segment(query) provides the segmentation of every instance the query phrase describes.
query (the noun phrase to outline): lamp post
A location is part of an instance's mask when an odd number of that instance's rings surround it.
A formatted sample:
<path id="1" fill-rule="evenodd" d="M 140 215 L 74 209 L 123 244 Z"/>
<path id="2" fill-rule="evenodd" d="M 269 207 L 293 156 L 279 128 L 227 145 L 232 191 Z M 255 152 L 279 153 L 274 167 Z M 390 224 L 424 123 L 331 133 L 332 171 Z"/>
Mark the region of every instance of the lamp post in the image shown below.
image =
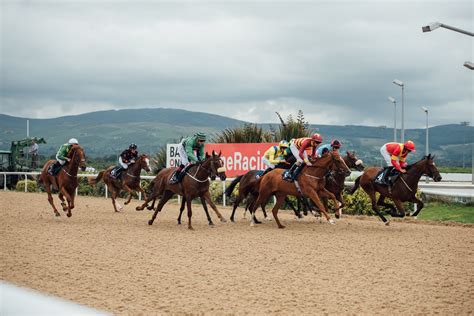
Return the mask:
<path id="1" fill-rule="evenodd" d="M 388 97 L 388 100 L 393 103 L 394 107 L 394 142 L 396 142 L 397 136 L 396 127 L 397 129 L 396 120 L 396 101 L 393 97 L 389 96 L 391 97 Z"/>
<path id="2" fill-rule="evenodd" d="M 422 110 L 426 113 L 426 138 L 425 151 L 425 155 L 428 156 L 429 154 L 429 133 L 428 116 L 428 108 L 421 106 Z M 428 183 L 428 178 L 426 175 L 425 180 L 425 182 Z"/>
<path id="3" fill-rule="evenodd" d="M 474 33 L 464 30 L 451 26 L 438 22 L 433 22 L 428 25 L 422 27 L 422 31 L 425 32 L 430 32 L 441 27 L 457 32 L 473 37 L 474 37 Z M 472 62 L 466 61 L 464 64 L 464 66 L 472 70 L 474 70 L 474 65 Z"/>
<path id="4" fill-rule="evenodd" d="M 404 83 L 401 81 L 397 79 L 394 79 L 393 82 L 396 85 L 400 86 L 402 89 L 402 103 L 401 120 L 401 142 L 404 143 Z"/>

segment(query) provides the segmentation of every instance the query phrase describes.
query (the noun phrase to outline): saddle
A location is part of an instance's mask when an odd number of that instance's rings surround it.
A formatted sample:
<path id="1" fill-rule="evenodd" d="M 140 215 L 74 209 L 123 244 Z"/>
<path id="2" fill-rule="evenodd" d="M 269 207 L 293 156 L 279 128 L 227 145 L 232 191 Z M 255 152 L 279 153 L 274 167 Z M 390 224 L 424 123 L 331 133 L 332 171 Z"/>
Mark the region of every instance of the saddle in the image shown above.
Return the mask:
<path id="1" fill-rule="evenodd" d="M 63 166 L 57 161 L 53 162 L 55 163 L 50 164 L 49 168 L 48 166 L 48 171 L 47 171 L 49 175 L 56 176 L 59 172 Z"/>
<path id="2" fill-rule="evenodd" d="M 375 179 L 375 183 L 382 185 L 389 186 L 391 186 L 398 178 L 400 176 L 400 172 L 393 167 L 389 166 L 391 167 L 386 167 L 379 172 L 376 176 Z"/>

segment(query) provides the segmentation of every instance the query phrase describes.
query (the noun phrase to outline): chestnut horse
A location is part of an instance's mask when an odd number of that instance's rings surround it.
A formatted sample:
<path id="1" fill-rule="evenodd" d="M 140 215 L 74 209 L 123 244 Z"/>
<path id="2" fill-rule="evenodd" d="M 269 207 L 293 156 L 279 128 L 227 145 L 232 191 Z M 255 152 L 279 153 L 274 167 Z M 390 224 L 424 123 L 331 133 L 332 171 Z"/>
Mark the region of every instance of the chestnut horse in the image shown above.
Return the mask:
<path id="1" fill-rule="evenodd" d="M 332 152 L 327 155 L 317 159 L 312 162 L 312 166 L 305 166 L 297 180 L 302 194 L 313 202 L 324 215 L 331 224 L 335 223 L 330 217 L 320 199 L 318 191 L 323 195 L 330 197 L 333 201 L 337 209 L 340 207 L 334 195 L 325 189 L 325 177 L 329 171 L 335 168 L 341 170 L 345 170 L 346 174 L 350 174 L 350 170 L 343 161 L 338 152 Z M 300 195 L 294 182 L 290 182 L 282 180 L 282 175 L 285 170 L 279 169 L 274 169 L 262 178 L 259 189 L 259 195 L 256 202 L 252 205 L 250 210 L 252 215 L 251 226 L 258 222 L 255 216 L 255 211 L 259 205 L 265 204 L 270 196 L 276 195 L 276 203 L 271 211 L 279 228 L 284 228 L 277 215 L 279 209 L 283 204 L 287 195 L 299 196 Z"/>
<path id="2" fill-rule="evenodd" d="M 190 167 L 186 172 L 186 174 L 180 183 L 170 184 L 169 180 L 177 168 L 165 168 L 160 170 L 153 181 L 153 188 L 151 193 L 145 201 L 143 205 L 136 208 L 138 210 L 143 210 L 149 202 L 161 196 L 161 198 L 152 217 L 148 222 L 149 225 L 152 225 L 158 214 L 171 197 L 175 194 L 183 196 L 183 203 L 186 203 L 188 214 L 188 227 L 191 231 L 193 229 L 191 221 L 192 213 L 192 199 L 199 197 L 206 213 L 210 225 L 212 226 L 213 224 L 208 212 L 206 201 L 210 205 L 222 222 L 226 222 L 211 199 L 209 191 L 209 176 L 213 181 L 218 175 L 223 182 L 226 178 L 225 171 L 221 157 L 221 153 L 217 154 L 213 151 L 211 156 L 207 152 L 204 160 Z M 182 207 L 180 211 L 181 212 L 185 209 Z"/>
<path id="3" fill-rule="evenodd" d="M 102 180 L 103 180 L 107 187 L 111 192 L 111 196 L 112 202 L 115 212 L 118 212 L 124 208 L 116 201 L 118 195 L 122 190 L 126 190 L 129 194 L 127 201 L 124 202 L 125 205 L 129 204 L 131 200 L 133 191 L 140 191 L 146 200 L 146 194 L 141 186 L 140 179 L 140 174 L 142 169 L 147 172 L 151 172 L 149 160 L 147 154 L 142 154 L 135 163 L 131 164 L 128 169 L 123 171 L 120 178 L 116 179 L 110 175 L 111 172 L 116 166 L 111 166 L 105 170 L 100 172 L 96 178 L 89 178 L 89 184 L 94 185 Z M 118 210 L 117 211 L 117 205 L 118 203 Z"/>
<path id="4" fill-rule="evenodd" d="M 371 199 L 372 209 L 382 220 L 387 226 L 391 222 L 385 218 L 379 210 L 378 206 L 384 206 L 389 208 L 393 217 L 404 217 L 406 213 L 402 202 L 413 202 L 417 204 L 417 210 L 409 215 L 417 216 L 423 207 L 423 202 L 416 197 L 418 183 L 422 175 L 426 175 L 432 178 L 435 182 L 439 182 L 442 178 L 434 162 L 434 156 L 429 155 L 424 157 L 419 161 L 406 167 L 406 173 L 399 176 L 393 185 L 390 193 L 387 186 L 376 183 L 375 179 L 382 168 L 376 167 L 367 168 L 364 173 L 355 180 L 355 185 L 349 194 L 352 194 L 361 186 Z M 384 202 L 385 198 L 391 198 L 396 205 L 396 209 L 391 205 Z M 376 203 L 376 192 L 381 193 Z M 399 213 L 396 212 L 398 208 Z"/>
<path id="5" fill-rule="evenodd" d="M 54 204 L 54 203 L 51 191 L 51 185 L 60 192 L 58 195 L 62 205 L 63 211 L 67 213 L 67 218 L 72 216 L 71 210 L 74 208 L 75 191 L 78 185 L 77 175 L 79 167 L 84 171 L 86 167 L 85 154 L 83 148 L 75 143 L 71 148 L 67 155 L 69 162 L 62 166 L 59 172 L 55 176 L 49 175 L 48 170 L 51 164 L 55 163 L 55 160 L 50 160 L 46 162 L 40 174 L 39 181 L 43 183 L 45 189 L 48 195 L 48 200 L 53 209 L 56 216 L 60 216 L 60 214 Z M 67 201 L 67 205 L 66 203 L 64 197 Z"/>
<path id="6" fill-rule="evenodd" d="M 340 218 L 342 215 L 342 211 L 345 204 L 344 197 L 343 199 L 344 184 L 346 177 L 347 177 L 345 173 L 340 171 L 332 171 L 329 175 L 326 180 L 326 184 L 325 188 L 336 196 L 336 198 L 341 204 L 340 208 L 335 213 L 336 218 Z M 358 171 L 364 171 L 364 166 L 362 160 L 358 159 L 355 152 L 346 151 L 346 154 L 343 159 L 346 165 L 351 169 L 355 169 Z M 323 196 L 322 200 L 326 208 L 328 207 L 328 199 Z"/>

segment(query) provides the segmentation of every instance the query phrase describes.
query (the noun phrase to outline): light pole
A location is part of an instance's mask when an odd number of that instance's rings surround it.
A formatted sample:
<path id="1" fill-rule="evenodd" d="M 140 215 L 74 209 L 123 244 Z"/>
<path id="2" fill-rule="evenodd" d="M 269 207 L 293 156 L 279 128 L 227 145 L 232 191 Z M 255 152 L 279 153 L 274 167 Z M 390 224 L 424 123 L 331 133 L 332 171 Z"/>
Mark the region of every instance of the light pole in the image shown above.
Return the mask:
<path id="1" fill-rule="evenodd" d="M 402 103 L 401 120 L 401 142 L 404 143 L 404 83 L 401 81 L 397 79 L 394 79 L 393 82 L 396 85 L 400 86 L 402 89 Z"/>
<path id="2" fill-rule="evenodd" d="M 464 131 L 463 136 L 463 141 L 462 158 L 462 167 L 465 168 L 465 155 L 466 135 L 466 131 Z M 461 127 L 462 126 L 465 126 L 465 130 L 466 128 L 467 130 L 470 123 L 471 122 L 466 121 L 460 122 Z"/>
<path id="3" fill-rule="evenodd" d="M 424 26 L 422 27 L 422 31 L 425 32 L 429 32 L 441 27 L 454 31 L 468 35 L 472 37 L 474 37 L 474 33 L 467 31 L 451 26 L 438 22 L 433 22 L 426 26 Z"/>
<path id="4" fill-rule="evenodd" d="M 428 108 L 421 106 L 422 110 L 426 113 L 426 140 L 425 151 L 425 155 L 428 156 L 429 154 L 429 133 L 428 116 Z M 428 176 L 425 177 L 425 182 L 428 183 Z"/>
<path id="5" fill-rule="evenodd" d="M 433 22 L 428 25 L 422 27 L 422 31 L 425 32 L 430 32 L 436 29 L 441 27 L 457 32 L 473 37 L 474 37 L 474 33 L 464 30 L 451 26 L 438 22 Z M 464 64 L 464 66 L 472 70 L 474 70 L 474 65 L 472 62 L 466 61 Z"/>
<path id="6" fill-rule="evenodd" d="M 394 107 L 394 142 L 396 142 L 397 136 L 396 127 L 397 129 L 396 120 L 396 101 L 393 97 L 389 96 L 391 97 L 388 97 L 388 100 L 393 103 Z"/>

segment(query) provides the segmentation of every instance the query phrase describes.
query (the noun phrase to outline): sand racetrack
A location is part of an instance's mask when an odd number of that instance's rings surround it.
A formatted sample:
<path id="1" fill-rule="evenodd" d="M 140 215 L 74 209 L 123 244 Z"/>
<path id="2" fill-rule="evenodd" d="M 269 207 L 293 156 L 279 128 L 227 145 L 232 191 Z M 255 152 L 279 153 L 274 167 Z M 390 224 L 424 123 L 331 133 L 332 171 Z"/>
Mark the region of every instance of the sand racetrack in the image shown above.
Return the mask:
<path id="1" fill-rule="evenodd" d="M 0 193 L 1 229 L 1 279 L 48 293 L 115 314 L 179 313 L 257 314 L 268 313 L 288 314 L 340 313 L 419 313 L 466 314 L 474 312 L 474 230 L 472 226 L 415 224 L 408 221 L 394 222 L 388 228 L 375 218 L 361 219 L 346 217 L 333 226 L 312 217 L 297 222 L 288 212 L 281 216 L 286 229 L 280 231 L 272 220 L 252 228 L 242 217 L 242 208 L 237 211 L 237 223 L 222 223 L 212 214 L 216 227 L 209 228 L 201 206 L 194 206 L 193 225 L 196 231 L 189 231 L 186 225 L 176 226 L 177 204 L 166 205 L 152 227 L 147 224 L 151 211 L 135 212 L 138 201 L 133 201 L 122 213 L 114 214 L 110 200 L 103 198 L 78 197 L 72 218 L 63 216 L 55 220 L 45 194 L 6 192 Z M 231 210 L 219 207 L 228 219 Z"/>

